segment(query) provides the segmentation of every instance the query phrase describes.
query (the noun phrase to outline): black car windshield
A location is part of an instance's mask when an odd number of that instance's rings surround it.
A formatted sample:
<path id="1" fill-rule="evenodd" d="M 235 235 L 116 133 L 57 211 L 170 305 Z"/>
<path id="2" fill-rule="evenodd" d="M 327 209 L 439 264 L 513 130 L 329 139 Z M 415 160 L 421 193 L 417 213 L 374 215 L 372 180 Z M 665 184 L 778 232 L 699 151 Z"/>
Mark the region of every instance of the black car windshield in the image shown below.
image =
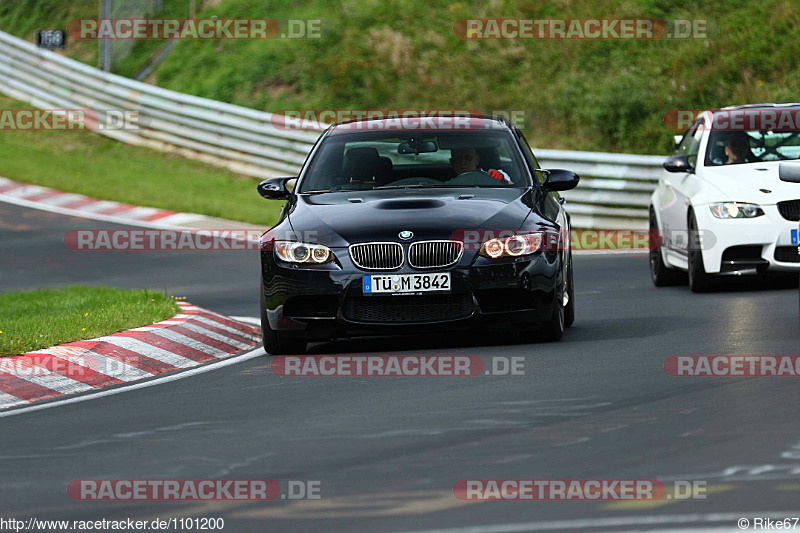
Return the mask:
<path id="1" fill-rule="evenodd" d="M 336 133 L 325 139 L 313 159 L 300 185 L 299 193 L 338 191 L 354 191 L 397 188 L 448 187 L 528 187 L 530 182 L 512 137 L 505 131 L 391 132 Z"/>

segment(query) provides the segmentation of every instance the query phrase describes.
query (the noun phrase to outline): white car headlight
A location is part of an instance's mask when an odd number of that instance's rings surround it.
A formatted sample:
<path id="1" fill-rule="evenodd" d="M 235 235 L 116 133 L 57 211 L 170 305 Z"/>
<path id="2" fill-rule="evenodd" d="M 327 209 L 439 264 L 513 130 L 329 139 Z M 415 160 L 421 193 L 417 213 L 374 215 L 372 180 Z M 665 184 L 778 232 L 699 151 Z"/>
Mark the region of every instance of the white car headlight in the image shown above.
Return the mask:
<path id="1" fill-rule="evenodd" d="M 332 254 L 329 248 L 320 244 L 310 244 L 301 242 L 281 241 L 275 242 L 275 253 L 277 257 L 283 261 L 293 263 L 303 263 L 322 264 L 331 260 Z"/>
<path id="2" fill-rule="evenodd" d="M 756 204 L 732 202 L 723 202 L 719 203 L 710 204 L 710 209 L 713 215 L 717 218 L 723 219 L 742 218 L 754 218 L 764 215 L 763 210 Z"/>
<path id="3" fill-rule="evenodd" d="M 516 257 L 536 252 L 542 248 L 544 237 L 542 233 L 532 233 L 515 235 L 505 238 L 493 238 L 483 243 L 480 250 L 479 254 L 491 258 L 498 258 L 503 256 L 510 257 Z"/>

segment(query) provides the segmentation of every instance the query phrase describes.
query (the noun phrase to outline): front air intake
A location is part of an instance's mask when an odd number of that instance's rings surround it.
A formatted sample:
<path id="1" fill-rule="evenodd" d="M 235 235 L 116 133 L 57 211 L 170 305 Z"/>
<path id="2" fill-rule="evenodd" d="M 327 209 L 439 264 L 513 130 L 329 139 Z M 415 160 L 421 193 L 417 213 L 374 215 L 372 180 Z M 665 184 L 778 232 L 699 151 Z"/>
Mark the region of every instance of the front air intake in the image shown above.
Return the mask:
<path id="1" fill-rule="evenodd" d="M 365 243 L 351 245 L 349 249 L 351 258 L 354 264 L 359 268 L 366 270 L 392 270 L 400 268 L 403 263 L 403 251 L 402 247 L 399 243 L 383 242 Z"/>
<path id="2" fill-rule="evenodd" d="M 442 268 L 455 264 L 460 258 L 463 252 L 464 245 L 461 241 L 438 240 L 436 241 L 421 241 L 412 243 L 409 249 L 409 264 L 415 268 Z"/>

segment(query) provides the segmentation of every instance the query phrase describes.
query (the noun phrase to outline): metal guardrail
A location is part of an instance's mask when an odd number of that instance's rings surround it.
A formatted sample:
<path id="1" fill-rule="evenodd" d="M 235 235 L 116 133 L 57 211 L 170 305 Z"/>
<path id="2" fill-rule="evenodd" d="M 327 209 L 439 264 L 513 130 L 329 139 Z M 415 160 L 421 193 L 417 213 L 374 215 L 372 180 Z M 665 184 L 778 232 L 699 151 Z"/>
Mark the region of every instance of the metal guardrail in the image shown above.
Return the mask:
<path id="1" fill-rule="evenodd" d="M 647 229 L 648 209 L 650 196 L 657 184 L 665 156 L 622 154 L 539 149 L 534 151 L 542 168 L 566 168 L 577 172 L 581 177 L 580 185 L 575 189 L 561 194 L 567 199 L 567 208 L 572 218 L 573 226 L 582 228 Z"/>
<path id="2" fill-rule="evenodd" d="M 290 174 L 295 173 L 318 137 L 318 133 L 280 129 L 272 124 L 272 114 L 171 91 L 105 72 L 51 52 L 39 49 L 31 44 L 0 31 L 0 92 L 44 109 L 90 109 L 102 116 L 103 110 L 137 110 L 143 119 L 138 130 L 97 130 L 97 132 L 127 143 L 176 152 L 245 174 L 260 177 Z"/>
<path id="3" fill-rule="evenodd" d="M 0 31 L 0 92 L 43 109 L 88 109 L 101 115 L 107 110 L 136 110 L 142 118 L 139 128 L 122 130 L 104 129 L 96 132 L 123 142 L 176 153 L 244 174 L 261 178 L 296 174 L 319 135 L 318 131 L 291 130 L 274 126 L 273 114 L 168 90 L 105 72 L 46 50 Z M 645 228 L 649 196 L 655 186 L 664 157 L 555 150 L 535 150 L 540 163 L 544 167 L 572 169 L 582 176 L 581 186 L 564 194 L 576 228 Z"/>

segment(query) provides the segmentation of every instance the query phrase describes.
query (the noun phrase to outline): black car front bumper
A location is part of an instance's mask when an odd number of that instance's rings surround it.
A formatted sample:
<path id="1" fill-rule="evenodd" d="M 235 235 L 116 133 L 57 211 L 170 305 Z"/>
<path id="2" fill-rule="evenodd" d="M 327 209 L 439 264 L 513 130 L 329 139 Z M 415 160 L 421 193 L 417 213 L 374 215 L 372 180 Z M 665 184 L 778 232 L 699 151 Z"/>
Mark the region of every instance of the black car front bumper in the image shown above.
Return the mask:
<path id="1" fill-rule="evenodd" d="M 562 298 L 561 261 L 557 252 L 541 252 L 523 257 L 492 260 L 473 254 L 452 267 L 432 270 L 451 273 L 451 291 L 447 293 L 422 293 L 414 295 L 374 295 L 362 293 L 362 279 L 365 275 L 382 273 L 360 270 L 351 263 L 346 249 L 334 249 L 336 260 L 330 264 L 299 267 L 277 260 L 271 250 L 261 251 L 265 314 L 271 328 L 288 336 L 322 340 L 331 338 L 388 333 L 439 331 L 443 329 L 470 329 L 478 322 L 491 323 L 496 327 L 530 324 L 547 320 L 551 316 L 555 298 Z M 406 266 L 390 274 L 402 274 L 425 272 Z"/>

